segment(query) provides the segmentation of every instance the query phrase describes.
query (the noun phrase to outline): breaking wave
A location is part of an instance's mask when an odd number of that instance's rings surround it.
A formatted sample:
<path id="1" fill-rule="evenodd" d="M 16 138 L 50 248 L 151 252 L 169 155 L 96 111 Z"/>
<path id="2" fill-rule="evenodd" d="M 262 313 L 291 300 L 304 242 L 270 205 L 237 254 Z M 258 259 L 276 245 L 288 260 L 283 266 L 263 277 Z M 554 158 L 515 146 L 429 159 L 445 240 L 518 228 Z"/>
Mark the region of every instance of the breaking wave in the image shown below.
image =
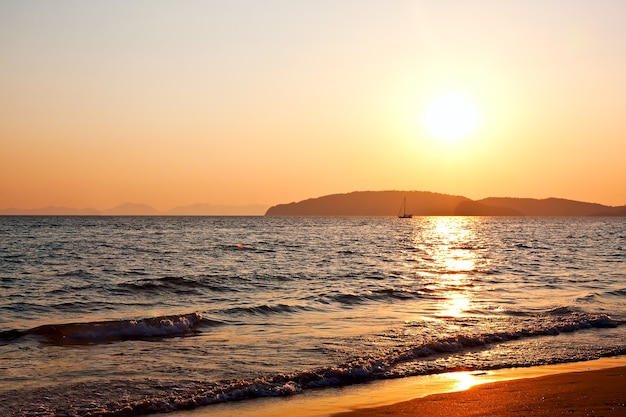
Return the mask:
<path id="1" fill-rule="evenodd" d="M 425 365 L 418 367 L 401 369 L 401 365 L 418 361 L 427 363 L 429 359 L 464 352 L 491 345 L 531 337 L 550 336 L 592 328 L 615 328 L 625 323 L 603 315 L 573 315 L 566 318 L 561 317 L 536 328 L 524 328 L 514 331 L 473 335 L 458 335 L 420 344 L 403 350 L 393 350 L 376 355 L 360 357 L 338 365 L 290 373 L 285 373 L 248 379 L 227 380 L 215 382 L 184 380 L 171 381 L 153 380 L 109 380 L 104 384 L 93 381 L 46 388 L 33 388 L 0 393 L 0 402 L 4 397 L 11 396 L 7 412 L 26 413 L 14 415 L 29 415 L 30 410 L 38 415 L 57 415 L 58 411 L 75 416 L 123 416 L 127 417 L 189 409 L 207 405 L 265 397 L 290 396 L 307 390 L 330 387 L 339 387 L 376 380 L 453 371 L 460 369 L 453 361 L 444 366 Z M 89 341 L 128 338 L 161 337 L 186 334 L 205 320 L 198 312 L 179 316 L 165 316 L 135 321 L 103 322 L 37 327 L 25 333 L 42 335 L 53 340 Z M 626 351 L 625 347 L 606 355 L 624 355 Z M 33 401 L 33 398 L 44 398 L 47 402 Z M 501 363 L 498 367 L 505 367 L 511 364 Z M 7 331 L 1 337 L 10 336 Z"/>
<path id="2" fill-rule="evenodd" d="M 0 340 L 8 341 L 29 335 L 33 335 L 43 338 L 47 343 L 62 344 L 93 344 L 129 340 L 139 340 L 171 337 L 188 335 L 193 333 L 194 329 L 201 324 L 217 324 L 218 322 L 203 318 L 198 312 L 188 314 L 164 316 L 134 320 L 124 320 L 44 325 L 27 330 L 12 330 L 0 332 Z"/>

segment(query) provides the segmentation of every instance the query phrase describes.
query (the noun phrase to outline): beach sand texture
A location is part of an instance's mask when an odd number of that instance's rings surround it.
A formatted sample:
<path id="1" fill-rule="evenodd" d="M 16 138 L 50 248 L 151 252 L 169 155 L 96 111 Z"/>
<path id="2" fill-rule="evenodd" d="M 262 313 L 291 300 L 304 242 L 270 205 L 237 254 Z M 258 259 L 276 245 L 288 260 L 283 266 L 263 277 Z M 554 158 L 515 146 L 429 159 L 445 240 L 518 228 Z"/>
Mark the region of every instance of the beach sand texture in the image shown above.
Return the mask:
<path id="1" fill-rule="evenodd" d="M 626 366 L 606 369 L 583 372 L 565 373 L 534 378 L 520 379 L 480 385 L 463 391 L 432 395 L 386 406 L 367 408 L 335 414 L 334 417 L 371 417 L 394 416 L 413 416 L 428 417 L 435 416 L 460 417 L 479 416 L 483 417 L 508 416 L 518 417 L 527 416 L 582 416 L 609 417 L 626 416 Z"/>

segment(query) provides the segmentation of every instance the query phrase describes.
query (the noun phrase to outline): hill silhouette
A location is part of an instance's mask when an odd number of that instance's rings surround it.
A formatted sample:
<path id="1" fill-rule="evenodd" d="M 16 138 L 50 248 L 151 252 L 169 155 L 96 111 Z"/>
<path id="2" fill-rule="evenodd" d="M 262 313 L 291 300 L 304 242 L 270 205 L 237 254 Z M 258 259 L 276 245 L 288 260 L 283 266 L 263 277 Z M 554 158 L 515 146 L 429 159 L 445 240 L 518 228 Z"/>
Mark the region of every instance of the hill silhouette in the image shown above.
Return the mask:
<path id="1" fill-rule="evenodd" d="M 51 206 L 34 209 L 22 209 L 12 208 L 0 209 L 0 215 L 46 216 L 97 216 L 101 215 L 112 216 L 254 216 L 263 215 L 267 209 L 267 206 L 254 204 L 237 206 L 223 205 L 195 204 L 187 206 L 175 207 L 166 211 L 160 211 L 151 206 L 145 204 L 129 203 L 124 203 L 110 209 L 104 210 L 98 210 L 90 208 L 77 209 L 75 208 Z"/>
<path id="2" fill-rule="evenodd" d="M 497 198 L 492 197 L 481 200 L 477 201 L 488 207 L 506 207 L 520 212 L 527 216 L 591 216 L 598 215 L 604 211 L 610 212 L 613 207 L 604 206 L 600 204 L 582 202 L 564 199 L 550 198 L 541 200 L 525 198 Z"/>
<path id="3" fill-rule="evenodd" d="M 349 193 L 329 195 L 286 204 L 275 205 L 266 210 L 267 206 L 257 205 L 235 206 L 200 204 L 176 207 L 166 211 L 160 211 L 146 204 L 125 203 L 108 210 L 101 211 L 90 208 L 81 209 L 53 206 L 35 209 L 18 209 L 14 208 L 0 209 L 0 215 L 49 215 L 78 216 L 101 215 L 154 215 L 177 216 L 221 216 L 256 215 L 277 216 L 396 216 L 405 197 L 407 202 L 406 212 L 418 216 L 601 216 L 626 216 L 626 205 L 617 207 L 557 198 L 537 199 L 527 198 L 491 197 L 479 200 L 472 200 L 466 197 L 421 191 L 394 191 L 358 191 Z"/>
<path id="4" fill-rule="evenodd" d="M 104 212 L 105 215 L 122 215 L 126 216 L 143 215 L 157 215 L 160 213 L 156 209 L 150 206 L 145 204 L 129 203 L 124 203 L 119 205 Z"/>
<path id="5" fill-rule="evenodd" d="M 336 194 L 270 207 L 265 214 L 269 216 L 292 215 L 350 216 L 382 216 L 397 215 L 404 197 L 407 201 L 406 212 L 417 216 L 436 215 L 453 215 L 458 204 L 464 201 L 469 201 L 466 197 L 419 191 L 359 191 L 346 194 Z"/>
<path id="6" fill-rule="evenodd" d="M 626 206 L 615 207 L 557 198 L 540 199 L 518 198 L 498 198 L 492 197 L 474 201 L 466 197 L 419 191 L 392 191 L 364 191 L 329 195 L 286 204 L 280 204 L 269 208 L 265 216 L 396 216 L 405 197 L 407 206 L 406 211 L 416 216 L 448 216 L 452 215 L 471 216 L 626 216 Z"/>
<path id="7" fill-rule="evenodd" d="M 221 216 L 256 215 L 263 214 L 267 207 L 267 206 L 254 204 L 237 206 L 202 204 L 192 204 L 192 205 L 176 207 L 162 213 L 165 215 L 186 216 L 200 216 L 210 214 L 208 215 Z"/>
<path id="8" fill-rule="evenodd" d="M 58 206 L 47 206 L 47 207 L 32 209 L 23 209 L 9 208 L 0 210 L 0 215 L 16 215 L 35 216 L 40 215 L 63 216 L 84 216 L 97 215 L 101 214 L 98 210 L 87 208 L 80 209 Z"/>

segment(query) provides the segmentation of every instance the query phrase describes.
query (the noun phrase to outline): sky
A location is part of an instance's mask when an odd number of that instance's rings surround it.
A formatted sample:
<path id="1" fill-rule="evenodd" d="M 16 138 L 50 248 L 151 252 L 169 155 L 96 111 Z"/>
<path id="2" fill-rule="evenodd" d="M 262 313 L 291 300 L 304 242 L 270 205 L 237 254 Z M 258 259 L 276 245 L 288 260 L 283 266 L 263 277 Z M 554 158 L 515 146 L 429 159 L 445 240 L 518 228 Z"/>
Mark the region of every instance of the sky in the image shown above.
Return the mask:
<path id="1" fill-rule="evenodd" d="M 197 203 L 234 205 L 286 203 L 329 194 L 369 190 L 419 190 L 461 195 L 474 199 L 496 196 L 541 198 L 556 197 L 613 205 L 626 205 L 626 2 L 621 0 L 457 0 L 420 1 L 320 0 L 207 0 L 203 1 L 127 0 L 0 0 L 0 208 L 36 208 L 48 206 L 107 209 L 125 202 L 146 203 L 161 210 Z"/>

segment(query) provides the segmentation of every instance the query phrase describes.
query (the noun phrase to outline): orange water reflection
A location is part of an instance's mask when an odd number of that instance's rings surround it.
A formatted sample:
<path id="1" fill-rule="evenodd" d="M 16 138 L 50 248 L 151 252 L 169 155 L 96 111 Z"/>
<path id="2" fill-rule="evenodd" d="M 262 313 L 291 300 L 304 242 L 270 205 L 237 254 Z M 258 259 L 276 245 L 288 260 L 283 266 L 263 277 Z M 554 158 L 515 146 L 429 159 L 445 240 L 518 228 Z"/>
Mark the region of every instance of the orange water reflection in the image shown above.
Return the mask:
<path id="1" fill-rule="evenodd" d="M 466 390 L 474 386 L 482 384 L 489 382 L 489 379 L 485 376 L 489 375 L 485 372 L 475 372 L 465 371 L 461 372 L 455 372 L 444 375 L 450 379 L 454 382 L 453 391 L 461 391 Z"/>
<path id="2" fill-rule="evenodd" d="M 418 272 L 422 279 L 426 281 L 427 288 L 437 293 L 441 298 L 435 315 L 441 317 L 462 317 L 472 306 L 472 295 L 476 288 L 475 277 L 478 270 L 485 267 L 488 262 L 483 256 L 477 228 L 481 220 L 473 217 L 430 217 L 417 224 L 414 237 L 414 243 L 418 257 Z"/>

